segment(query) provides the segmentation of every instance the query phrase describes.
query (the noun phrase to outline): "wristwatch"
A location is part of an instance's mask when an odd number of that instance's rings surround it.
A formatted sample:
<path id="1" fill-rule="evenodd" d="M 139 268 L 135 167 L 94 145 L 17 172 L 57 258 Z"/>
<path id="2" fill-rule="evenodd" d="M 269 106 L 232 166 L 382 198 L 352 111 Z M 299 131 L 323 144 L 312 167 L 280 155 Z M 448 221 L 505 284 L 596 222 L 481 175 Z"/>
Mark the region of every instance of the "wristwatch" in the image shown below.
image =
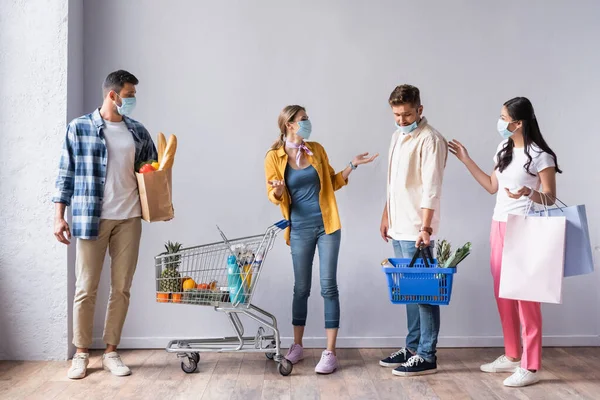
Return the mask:
<path id="1" fill-rule="evenodd" d="M 352 160 L 349 164 L 349 166 L 350 166 L 352 170 L 356 170 L 357 168 L 357 166 L 352 163 Z"/>
<path id="2" fill-rule="evenodd" d="M 433 233 L 433 229 L 430 227 L 421 227 L 420 231 L 418 232 L 426 232 L 431 236 Z"/>

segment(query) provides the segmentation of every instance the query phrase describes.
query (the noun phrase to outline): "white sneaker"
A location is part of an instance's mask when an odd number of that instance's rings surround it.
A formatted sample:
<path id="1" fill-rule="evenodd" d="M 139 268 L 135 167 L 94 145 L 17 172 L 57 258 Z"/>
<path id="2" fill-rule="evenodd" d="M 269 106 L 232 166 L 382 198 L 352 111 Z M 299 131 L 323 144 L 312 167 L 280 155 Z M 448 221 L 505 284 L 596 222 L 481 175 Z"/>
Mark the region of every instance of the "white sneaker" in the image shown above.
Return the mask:
<path id="1" fill-rule="evenodd" d="M 89 364 L 89 353 L 76 353 L 73 357 L 71 366 L 69 370 L 67 375 L 69 379 L 81 379 L 86 376 L 87 368 Z"/>
<path id="2" fill-rule="evenodd" d="M 493 373 L 511 372 L 515 372 L 520 366 L 520 361 L 510 361 L 504 354 L 491 363 L 481 365 L 480 370 L 484 372 Z"/>
<path id="3" fill-rule="evenodd" d="M 519 367 L 513 375 L 504 380 L 504 385 L 510 387 L 522 387 L 531 385 L 536 383 L 540 380 L 538 372 L 533 372 Z"/>
<path id="4" fill-rule="evenodd" d="M 120 376 L 126 376 L 131 374 L 131 370 L 123 363 L 119 355 L 115 351 L 110 353 L 104 353 L 102 362 L 104 369 L 110 371 L 113 375 Z"/>

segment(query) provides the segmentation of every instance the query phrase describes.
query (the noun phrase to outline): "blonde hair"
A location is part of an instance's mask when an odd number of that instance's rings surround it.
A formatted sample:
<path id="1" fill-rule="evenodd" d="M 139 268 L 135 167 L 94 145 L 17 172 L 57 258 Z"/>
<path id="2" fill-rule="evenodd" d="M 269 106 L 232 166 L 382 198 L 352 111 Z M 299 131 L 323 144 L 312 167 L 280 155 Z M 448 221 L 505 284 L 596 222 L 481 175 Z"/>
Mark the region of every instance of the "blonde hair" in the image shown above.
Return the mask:
<path id="1" fill-rule="evenodd" d="M 282 147 L 284 144 L 285 137 L 287 133 L 287 129 L 286 124 L 294 119 L 298 112 L 302 111 L 306 112 L 305 108 L 299 105 L 289 105 L 284 108 L 280 113 L 278 119 L 278 124 L 280 132 L 279 138 L 274 143 L 271 147 L 271 150 L 276 150 Z"/>

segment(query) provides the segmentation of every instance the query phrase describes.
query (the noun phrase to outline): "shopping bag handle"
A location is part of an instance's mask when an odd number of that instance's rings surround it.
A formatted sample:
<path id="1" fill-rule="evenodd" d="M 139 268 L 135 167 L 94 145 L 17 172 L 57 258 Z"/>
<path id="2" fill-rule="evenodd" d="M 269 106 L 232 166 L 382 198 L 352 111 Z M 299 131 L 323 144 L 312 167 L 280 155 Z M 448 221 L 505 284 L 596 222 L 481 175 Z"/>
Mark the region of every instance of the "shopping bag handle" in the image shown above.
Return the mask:
<path id="1" fill-rule="evenodd" d="M 420 245 L 418 249 L 415 253 L 409 265 L 409 268 L 413 268 L 416 261 L 419 257 L 423 259 L 423 262 L 426 268 L 430 268 L 430 263 L 433 264 L 434 260 L 431 253 L 431 248 L 430 246 L 426 246 Z"/>
<path id="2" fill-rule="evenodd" d="M 544 211 L 548 217 L 549 216 L 548 212 L 550 208 L 547 207 L 550 205 L 549 196 L 542 192 L 538 192 L 540 196 L 541 201 L 542 201 L 541 205 L 543 206 L 544 210 L 536 211 L 535 208 L 535 203 L 529 198 L 526 210 L 525 215 L 530 215 L 533 208 L 533 214 L 539 212 L 541 216 Z M 561 211 L 565 211 L 562 209 L 568 207 L 563 201 L 555 197 L 555 209 L 559 209 Z M 563 207 L 559 206 L 556 202 L 561 203 Z"/>

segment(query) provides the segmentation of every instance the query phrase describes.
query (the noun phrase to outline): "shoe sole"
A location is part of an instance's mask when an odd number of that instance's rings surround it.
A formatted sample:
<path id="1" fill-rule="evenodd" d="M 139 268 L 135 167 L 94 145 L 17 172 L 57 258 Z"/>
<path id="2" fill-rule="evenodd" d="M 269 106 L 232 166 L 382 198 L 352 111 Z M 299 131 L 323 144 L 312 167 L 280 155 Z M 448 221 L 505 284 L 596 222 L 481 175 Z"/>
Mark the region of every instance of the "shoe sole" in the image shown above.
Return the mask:
<path id="1" fill-rule="evenodd" d="M 513 385 L 504 383 L 504 386 L 514 388 L 526 387 L 529 386 L 539 383 L 539 380 L 535 381 L 530 383 L 522 384 Z"/>
<path id="2" fill-rule="evenodd" d="M 416 376 L 420 376 L 436 374 L 437 373 L 437 369 L 433 369 L 435 370 L 429 370 L 417 372 L 404 372 L 392 371 L 392 374 L 396 376 L 407 377 Z"/>
<path id="3" fill-rule="evenodd" d="M 86 377 L 86 374 L 84 374 L 81 376 L 72 377 L 67 375 L 68 379 L 74 380 L 78 380 L 82 379 Z"/>
<path id="4" fill-rule="evenodd" d="M 331 371 L 332 372 L 328 372 L 316 371 L 315 369 L 315 373 L 319 375 L 327 375 L 332 374 L 337 371 L 337 368 Z"/>
<path id="5" fill-rule="evenodd" d="M 117 376 L 122 377 L 131 375 L 131 371 L 127 372 L 128 373 L 119 374 L 111 371 L 108 367 L 104 366 L 103 367 L 104 370 L 109 372 L 115 376 Z"/>
<path id="6" fill-rule="evenodd" d="M 480 367 L 480 369 L 482 372 L 489 373 L 514 373 L 518 367 L 517 365 L 517 367 L 509 368 L 499 368 L 487 370 L 482 367 Z"/>
<path id="7" fill-rule="evenodd" d="M 379 364 L 380 366 L 388 368 L 397 368 L 401 366 L 403 364 L 401 363 L 387 363 L 383 361 L 380 361 Z"/>
<path id="8" fill-rule="evenodd" d="M 319 375 L 328 375 L 333 373 L 337 371 L 339 366 L 338 364 L 332 371 L 319 371 L 315 369 L 315 373 Z"/>

